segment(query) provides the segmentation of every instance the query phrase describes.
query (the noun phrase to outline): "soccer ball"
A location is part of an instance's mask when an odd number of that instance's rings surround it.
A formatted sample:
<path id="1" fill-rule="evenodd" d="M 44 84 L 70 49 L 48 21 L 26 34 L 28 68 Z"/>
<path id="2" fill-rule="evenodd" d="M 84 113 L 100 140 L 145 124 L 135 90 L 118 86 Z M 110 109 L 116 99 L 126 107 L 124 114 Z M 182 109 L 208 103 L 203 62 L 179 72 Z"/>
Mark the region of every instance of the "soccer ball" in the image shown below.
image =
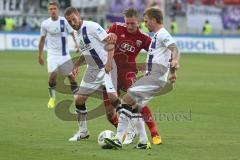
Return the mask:
<path id="1" fill-rule="evenodd" d="M 104 146 L 107 144 L 104 142 L 104 138 L 112 138 L 116 135 L 115 134 L 113 131 L 109 130 L 105 130 L 101 132 L 98 137 L 98 143 L 100 146 Z"/>

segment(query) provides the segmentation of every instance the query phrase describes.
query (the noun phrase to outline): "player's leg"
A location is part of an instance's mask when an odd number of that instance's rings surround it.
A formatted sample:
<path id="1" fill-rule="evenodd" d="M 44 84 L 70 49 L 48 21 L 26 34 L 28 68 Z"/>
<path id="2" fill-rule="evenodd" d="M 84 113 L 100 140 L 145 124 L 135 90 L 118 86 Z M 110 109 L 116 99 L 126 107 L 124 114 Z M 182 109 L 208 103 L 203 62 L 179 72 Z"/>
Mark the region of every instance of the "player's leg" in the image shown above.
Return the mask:
<path id="1" fill-rule="evenodd" d="M 116 139 L 106 139 L 106 142 L 116 148 L 121 148 L 121 144 L 125 130 L 125 129 L 127 125 L 130 120 L 130 117 L 133 117 L 132 108 L 133 110 L 135 106 L 140 107 L 146 105 L 149 100 L 152 99 L 156 92 L 160 90 L 165 84 L 166 83 L 163 83 L 159 82 L 159 75 L 151 75 L 143 77 L 134 83 L 128 90 L 127 94 L 124 95 L 122 100 L 122 104 L 118 111 L 119 111 L 119 123 L 118 125 Z M 139 119 L 139 123 L 136 126 L 137 132 L 139 133 L 140 139 L 140 143 L 135 147 L 137 148 L 141 148 L 146 149 L 150 148 L 150 144 L 147 139 L 146 132 L 143 123 L 141 123 L 141 119 Z"/>
<path id="2" fill-rule="evenodd" d="M 89 133 L 87 127 L 87 109 L 85 103 L 88 97 L 89 96 L 85 96 L 77 94 L 76 96 L 75 94 L 75 103 L 77 118 L 76 116 L 77 120 L 79 129 L 74 136 L 69 139 L 69 141 L 78 141 L 84 139 L 88 139 L 89 137 Z"/>
<path id="3" fill-rule="evenodd" d="M 78 90 L 79 88 L 74 76 L 71 74 L 69 74 L 68 77 L 71 87 L 71 90 L 74 95 Z"/>
<path id="4" fill-rule="evenodd" d="M 68 77 L 70 84 L 72 93 L 74 94 L 75 93 L 78 91 L 78 86 L 74 76 L 73 77 L 72 71 L 73 67 L 73 63 L 71 58 L 70 55 L 65 55 L 67 56 L 62 56 L 60 61 L 59 59 L 59 70 L 61 74 Z"/>
<path id="5" fill-rule="evenodd" d="M 155 144 L 161 144 L 162 142 L 161 138 L 158 132 L 156 123 L 154 119 L 148 106 L 146 104 L 140 111 L 141 115 L 142 113 L 143 118 L 149 129 L 151 134 L 152 139 L 152 143 Z"/>
<path id="6" fill-rule="evenodd" d="M 111 104 L 111 102 L 109 98 L 108 97 L 106 90 L 104 88 L 103 93 L 103 97 L 105 110 L 108 121 L 117 128 L 118 122 L 118 118 L 116 110 Z"/>
<path id="7" fill-rule="evenodd" d="M 118 97 L 117 90 L 117 74 L 115 62 L 113 62 L 113 69 L 109 74 L 105 73 L 104 78 L 104 82 L 106 91 L 103 92 L 103 95 L 105 107 L 107 115 L 108 120 L 116 127 L 117 127 L 117 122 L 118 124 L 117 118 L 116 109 L 120 103 L 120 101 Z M 106 102 L 105 100 L 106 98 Z"/>
<path id="8" fill-rule="evenodd" d="M 119 122 L 118 124 L 116 137 L 114 139 L 110 139 L 106 138 L 105 141 L 108 144 L 117 149 L 122 148 L 122 144 L 124 139 L 124 136 L 127 130 L 125 129 L 128 127 L 129 123 L 134 123 L 136 129 L 139 135 L 139 142 L 135 147 L 135 148 L 140 149 L 150 149 L 151 147 L 150 143 L 149 143 L 144 125 L 144 122 L 140 114 L 138 113 L 133 113 L 132 106 L 128 104 L 122 104 L 119 110 L 118 109 L 119 117 Z"/>
<path id="9" fill-rule="evenodd" d="M 56 83 L 57 73 L 55 72 L 53 72 L 49 74 L 49 78 L 48 85 L 49 85 L 48 90 L 50 99 L 49 100 L 48 104 L 48 108 L 53 108 L 55 107 L 56 93 L 55 88 L 56 90 Z"/>
<path id="10" fill-rule="evenodd" d="M 83 139 L 85 139 L 89 137 L 89 133 L 87 127 L 87 108 L 85 104 L 85 102 L 89 96 L 93 93 L 98 89 L 99 89 L 102 83 L 104 78 L 104 74 L 102 74 L 99 70 L 94 68 L 88 67 L 86 70 L 82 80 L 79 87 L 78 91 L 75 95 L 75 103 L 77 118 L 78 125 L 79 129 L 75 135 L 68 140 L 71 141 L 77 141 Z"/>
<path id="11" fill-rule="evenodd" d="M 48 81 L 48 89 L 50 100 L 49 98 L 48 104 L 48 108 L 53 108 L 55 107 L 56 93 L 55 89 L 56 87 L 56 83 L 58 68 L 57 60 L 58 58 L 59 57 L 55 56 L 48 55 L 47 61 L 48 67 L 49 78 Z"/>

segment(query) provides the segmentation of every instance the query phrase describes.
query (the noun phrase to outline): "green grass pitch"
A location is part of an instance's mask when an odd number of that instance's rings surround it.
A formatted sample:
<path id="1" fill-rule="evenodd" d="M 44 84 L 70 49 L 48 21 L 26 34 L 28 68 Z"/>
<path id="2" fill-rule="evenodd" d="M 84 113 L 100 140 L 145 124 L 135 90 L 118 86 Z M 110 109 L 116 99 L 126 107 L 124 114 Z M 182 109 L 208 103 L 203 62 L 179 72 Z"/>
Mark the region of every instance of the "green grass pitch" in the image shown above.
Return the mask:
<path id="1" fill-rule="evenodd" d="M 68 138 L 74 134 L 77 129 L 76 122 L 69 122 L 63 121 L 56 117 L 54 110 L 47 109 L 46 105 L 48 100 L 47 83 L 47 72 L 46 63 L 44 67 L 39 66 L 37 62 L 37 54 L 33 52 L 6 52 L 0 51 L 0 160 L 97 160 L 121 160 L 125 159 L 138 160 L 215 160 L 235 160 L 240 159 L 240 56 L 226 55 L 210 55 L 198 54 L 194 55 L 186 54 L 181 56 L 181 68 L 178 72 L 178 79 L 173 91 L 166 95 L 158 97 L 151 101 L 149 105 L 156 118 L 159 130 L 163 140 L 164 145 L 152 146 L 152 150 L 132 150 L 133 144 L 121 150 L 104 150 L 99 147 L 97 143 L 97 137 L 100 132 L 106 129 L 115 130 L 107 121 L 105 116 L 89 121 L 88 125 L 91 135 L 90 140 L 73 143 L 68 142 Z M 89 100 L 87 104 L 89 110 L 100 103 L 100 100 Z M 72 95 L 66 95 L 58 93 L 57 100 L 72 99 Z M 144 59 L 143 55 L 140 59 Z"/>

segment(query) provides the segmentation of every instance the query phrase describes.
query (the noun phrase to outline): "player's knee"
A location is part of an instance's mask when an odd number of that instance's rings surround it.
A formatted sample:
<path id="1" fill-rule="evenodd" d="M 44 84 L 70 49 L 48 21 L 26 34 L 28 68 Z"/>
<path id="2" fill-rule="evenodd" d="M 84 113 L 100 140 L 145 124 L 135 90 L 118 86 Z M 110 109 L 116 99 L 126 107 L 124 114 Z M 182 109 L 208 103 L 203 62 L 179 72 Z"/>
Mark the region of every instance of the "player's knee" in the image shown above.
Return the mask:
<path id="1" fill-rule="evenodd" d="M 87 98 L 86 96 L 78 95 L 76 96 L 75 97 L 75 104 L 80 105 L 84 104 Z"/>
<path id="2" fill-rule="evenodd" d="M 49 78 L 49 82 L 54 83 L 56 83 L 57 75 L 56 73 L 51 73 Z"/>
<path id="3" fill-rule="evenodd" d="M 56 82 L 53 82 L 49 81 L 48 84 L 50 88 L 56 88 Z"/>
<path id="4" fill-rule="evenodd" d="M 74 82 L 75 82 L 75 78 L 71 73 L 69 76 L 68 74 L 68 78 L 71 83 Z"/>
<path id="5" fill-rule="evenodd" d="M 118 99 L 111 101 L 111 105 L 115 108 L 118 108 L 121 103 L 122 102 Z"/>
<path id="6" fill-rule="evenodd" d="M 77 82 L 73 81 L 74 82 L 70 82 L 71 86 L 71 90 L 73 94 L 77 93 L 77 92 L 79 89 Z"/>
<path id="7" fill-rule="evenodd" d="M 114 116 L 115 112 L 113 111 L 109 111 L 111 112 L 107 112 L 106 114 L 108 121 L 112 123 L 113 121 Z"/>

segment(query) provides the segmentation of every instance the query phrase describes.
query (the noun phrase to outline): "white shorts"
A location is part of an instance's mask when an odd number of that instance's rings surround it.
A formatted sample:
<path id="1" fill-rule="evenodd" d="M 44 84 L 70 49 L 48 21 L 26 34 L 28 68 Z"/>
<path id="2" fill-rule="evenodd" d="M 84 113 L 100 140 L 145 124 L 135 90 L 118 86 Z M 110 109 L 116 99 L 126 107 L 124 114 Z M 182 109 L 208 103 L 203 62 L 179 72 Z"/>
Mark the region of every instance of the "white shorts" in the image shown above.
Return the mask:
<path id="1" fill-rule="evenodd" d="M 153 97 L 163 94 L 163 92 L 167 92 L 167 91 L 172 89 L 172 85 L 169 86 L 168 79 L 169 71 L 165 72 L 167 73 L 162 74 L 158 73 L 154 73 L 154 72 L 141 78 L 134 83 L 128 90 L 127 92 L 140 108 L 147 104 Z"/>
<path id="2" fill-rule="evenodd" d="M 117 73 L 116 69 L 114 69 L 108 74 L 106 73 L 104 67 L 103 69 L 99 69 L 88 66 L 83 77 L 82 81 L 81 81 L 79 90 L 77 94 L 84 95 L 89 95 L 97 91 L 98 91 L 101 93 L 102 93 L 102 89 L 101 87 L 105 86 L 107 93 L 116 93 L 117 83 Z"/>
<path id="3" fill-rule="evenodd" d="M 48 54 L 47 60 L 48 68 L 48 73 L 57 72 L 59 72 L 64 75 L 69 75 L 71 72 L 73 67 L 73 63 L 71 59 L 71 56 L 69 54 L 65 56 L 59 55 L 54 55 Z"/>

